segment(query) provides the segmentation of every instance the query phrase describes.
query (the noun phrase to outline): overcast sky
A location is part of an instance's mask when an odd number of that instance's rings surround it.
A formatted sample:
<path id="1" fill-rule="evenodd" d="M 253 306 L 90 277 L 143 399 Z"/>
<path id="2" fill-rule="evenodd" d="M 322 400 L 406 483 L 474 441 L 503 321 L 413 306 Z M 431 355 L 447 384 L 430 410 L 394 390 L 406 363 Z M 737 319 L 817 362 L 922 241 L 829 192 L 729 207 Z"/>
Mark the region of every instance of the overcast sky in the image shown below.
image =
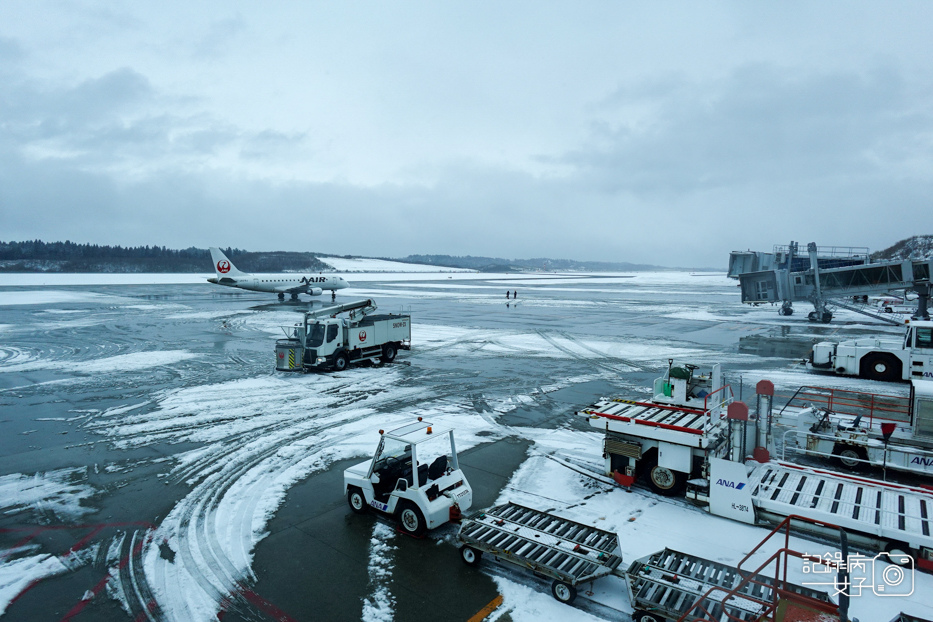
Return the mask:
<path id="1" fill-rule="evenodd" d="M 453 2 L 76 2 L 0 1 L 0 240 L 40 239 L 128 245 L 219 246 L 385 256 L 431 253 L 643 262 L 663 265 L 725 267 L 730 249 L 767 250 L 790 241 L 882 248 L 908 236 L 933 231 L 933 2 L 918 2 Z"/>

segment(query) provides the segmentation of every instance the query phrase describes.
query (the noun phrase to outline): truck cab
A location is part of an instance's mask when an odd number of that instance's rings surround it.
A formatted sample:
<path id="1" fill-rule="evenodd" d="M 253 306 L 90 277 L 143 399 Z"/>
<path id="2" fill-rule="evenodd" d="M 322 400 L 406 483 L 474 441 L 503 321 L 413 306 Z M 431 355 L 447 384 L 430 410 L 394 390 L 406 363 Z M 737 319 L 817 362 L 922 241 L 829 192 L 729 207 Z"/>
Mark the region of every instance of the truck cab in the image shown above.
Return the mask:
<path id="1" fill-rule="evenodd" d="M 399 519 L 401 529 L 410 535 L 418 536 L 451 520 L 459 520 L 460 515 L 472 506 L 472 489 L 460 468 L 452 429 L 437 427 L 419 417 L 418 421 L 388 432 L 380 431 L 381 438 L 372 458 L 344 470 L 344 492 L 351 510 L 356 513 L 364 513 L 370 509 Z"/>

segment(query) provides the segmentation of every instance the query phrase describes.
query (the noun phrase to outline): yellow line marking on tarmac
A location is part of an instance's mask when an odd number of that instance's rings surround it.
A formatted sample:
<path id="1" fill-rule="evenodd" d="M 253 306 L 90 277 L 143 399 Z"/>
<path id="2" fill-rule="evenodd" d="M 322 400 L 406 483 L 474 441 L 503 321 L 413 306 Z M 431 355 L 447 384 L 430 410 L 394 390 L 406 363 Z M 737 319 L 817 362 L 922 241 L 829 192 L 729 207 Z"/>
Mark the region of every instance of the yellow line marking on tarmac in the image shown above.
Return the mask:
<path id="1" fill-rule="evenodd" d="M 487 618 L 490 614 L 502 604 L 503 600 L 502 595 L 497 595 L 495 598 L 468 620 L 468 622 L 481 622 Z"/>

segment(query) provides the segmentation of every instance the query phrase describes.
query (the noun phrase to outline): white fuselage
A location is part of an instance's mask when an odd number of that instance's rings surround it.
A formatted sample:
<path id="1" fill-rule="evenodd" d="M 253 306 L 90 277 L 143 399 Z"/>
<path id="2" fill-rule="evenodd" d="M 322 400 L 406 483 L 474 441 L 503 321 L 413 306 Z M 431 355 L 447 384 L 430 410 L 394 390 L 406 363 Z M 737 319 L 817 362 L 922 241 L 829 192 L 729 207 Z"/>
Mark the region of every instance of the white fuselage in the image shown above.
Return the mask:
<path id="1" fill-rule="evenodd" d="M 341 277 L 332 275 L 326 275 L 276 274 L 241 274 L 234 276 L 220 276 L 209 280 L 210 282 L 251 291 L 275 293 L 305 293 L 313 295 L 318 295 L 324 290 L 334 291 L 348 287 L 348 282 Z"/>

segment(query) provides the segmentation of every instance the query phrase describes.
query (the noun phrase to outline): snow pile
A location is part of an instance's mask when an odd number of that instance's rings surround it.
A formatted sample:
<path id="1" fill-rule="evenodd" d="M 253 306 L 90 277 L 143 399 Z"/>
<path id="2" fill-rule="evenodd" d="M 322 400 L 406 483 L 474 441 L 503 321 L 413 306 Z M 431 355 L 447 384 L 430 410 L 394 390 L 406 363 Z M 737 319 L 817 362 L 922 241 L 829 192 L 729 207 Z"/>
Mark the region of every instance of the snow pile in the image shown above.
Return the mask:
<path id="1" fill-rule="evenodd" d="M 0 372 L 14 372 L 31 371 L 41 369 L 53 369 L 61 371 L 89 374 L 97 374 L 138 371 L 144 369 L 161 366 L 169 365 L 196 357 L 197 355 L 181 350 L 170 350 L 168 351 L 140 352 L 114 356 L 90 361 L 70 361 L 40 360 L 25 363 L 3 364 L 3 355 L 0 353 Z"/>
<path id="2" fill-rule="evenodd" d="M 0 615 L 4 614 L 10 603 L 20 594 L 35 582 L 66 572 L 68 568 L 57 558 L 50 555 L 40 555 L 11 559 L 7 558 L 11 551 L 0 551 Z"/>
<path id="3" fill-rule="evenodd" d="M 422 264 L 416 264 L 377 259 L 363 258 L 318 257 L 316 258 L 322 262 L 332 267 L 335 271 L 348 272 L 431 272 L 437 273 L 442 272 L 474 272 L 476 271 L 460 268 L 451 268 Z"/>
<path id="4" fill-rule="evenodd" d="M 361 618 L 364 622 L 391 622 L 394 618 L 394 610 L 395 600 L 388 588 L 391 579 L 394 553 L 397 549 L 392 543 L 396 532 L 384 523 L 376 522 L 370 539 L 369 582 L 372 591 L 371 595 L 363 600 L 363 608 Z"/>
<path id="5" fill-rule="evenodd" d="M 75 520 L 95 510 L 81 505 L 81 501 L 88 499 L 95 494 L 95 490 L 89 485 L 82 483 L 87 477 L 87 468 L 72 468 L 39 473 L 33 475 L 13 474 L 0 477 L 0 511 L 7 515 L 28 511 L 35 512 L 41 516 L 51 514 L 61 520 Z"/>

